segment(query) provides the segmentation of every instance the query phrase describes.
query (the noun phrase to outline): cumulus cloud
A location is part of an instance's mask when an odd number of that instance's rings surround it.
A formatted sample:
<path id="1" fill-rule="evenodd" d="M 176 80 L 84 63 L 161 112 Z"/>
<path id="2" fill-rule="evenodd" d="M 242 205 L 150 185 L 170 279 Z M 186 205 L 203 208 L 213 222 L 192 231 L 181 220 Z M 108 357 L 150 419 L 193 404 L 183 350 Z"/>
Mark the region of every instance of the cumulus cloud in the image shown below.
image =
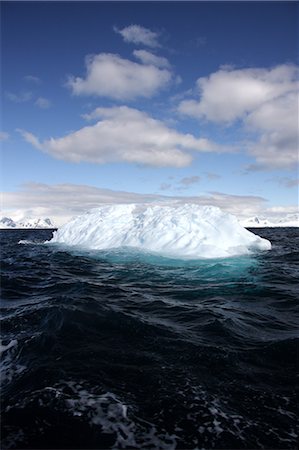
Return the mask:
<path id="1" fill-rule="evenodd" d="M 248 151 L 256 160 L 256 164 L 252 165 L 251 169 L 263 169 L 292 168 L 298 161 L 298 67 L 291 65 L 281 65 L 270 69 L 254 68 L 237 70 L 230 67 L 224 67 L 209 76 L 197 79 L 197 89 L 201 98 L 181 101 L 178 108 L 179 112 L 194 117 L 219 123 L 230 124 L 240 120 L 247 129 L 258 135 L 258 139 L 248 146 Z"/>
<path id="2" fill-rule="evenodd" d="M 134 24 L 129 26 L 122 29 L 118 29 L 117 27 L 114 27 L 114 31 L 118 33 L 123 37 L 124 41 L 128 43 L 139 44 L 145 45 L 153 48 L 159 46 L 158 40 L 159 34 L 147 28 Z"/>
<path id="3" fill-rule="evenodd" d="M 19 130 L 26 141 L 42 151 L 46 152 L 59 159 L 74 162 L 86 161 L 102 164 L 110 162 L 124 162 L 163 167 L 184 167 L 191 163 L 192 157 L 189 151 L 206 152 L 219 152 L 228 150 L 204 138 L 197 138 L 190 134 L 184 134 L 166 126 L 162 121 L 153 118 L 144 112 L 124 106 L 107 108 L 97 108 L 91 114 L 83 116 L 87 119 L 101 119 L 93 125 L 84 127 L 61 138 L 52 138 L 41 142 L 35 135 L 23 130 Z"/>
<path id="4" fill-rule="evenodd" d="M 69 78 L 67 84 L 71 89 L 74 95 L 91 95 L 107 97 L 117 100 L 132 100 L 138 97 L 151 97 L 161 89 L 166 87 L 172 79 L 172 74 L 170 70 L 158 67 L 152 64 L 140 64 L 127 59 L 122 58 L 118 55 L 106 53 L 91 55 L 86 58 L 86 78 L 74 77 Z M 139 60 L 141 58 L 139 53 Z"/>
<path id="5" fill-rule="evenodd" d="M 72 217 L 83 213 L 92 208 L 97 207 L 104 203 L 161 202 L 175 201 L 179 203 L 191 202 L 201 205 L 212 205 L 217 206 L 228 212 L 236 215 L 240 218 L 258 215 L 265 210 L 266 202 L 264 198 L 256 196 L 243 196 L 233 195 L 215 192 L 205 195 L 189 197 L 187 196 L 170 196 L 131 193 L 131 192 L 116 191 L 83 185 L 67 184 L 48 185 L 41 183 L 28 183 L 17 192 L 8 192 L 2 193 L 5 214 L 9 216 L 14 211 L 22 212 L 23 216 L 37 216 L 49 217 L 55 221 L 58 226 L 68 220 Z M 292 210 L 292 206 L 283 210 L 284 213 Z M 276 214 L 277 210 L 270 212 Z"/>
<path id="6" fill-rule="evenodd" d="M 133 53 L 135 57 L 139 59 L 143 64 L 148 64 L 163 68 L 167 68 L 171 67 L 169 62 L 165 57 L 161 57 L 154 54 L 146 50 L 135 50 Z"/>
<path id="7" fill-rule="evenodd" d="M 223 68 L 207 77 L 202 77 L 197 80 L 197 86 L 200 96 L 200 100 L 185 100 L 180 103 L 179 107 L 179 111 L 191 116 L 205 118 L 212 121 L 230 123 L 238 119 L 242 118 L 245 114 L 249 113 L 268 101 L 273 100 L 298 88 L 297 80 L 298 74 L 298 68 L 290 65 L 282 65 L 271 69 L 253 68 L 236 70 L 229 68 Z"/>
<path id="8" fill-rule="evenodd" d="M 263 104 L 258 108 L 250 113 L 245 121 L 246 125 L 256 131 L 260 132 L 260 139 L 249 147 L 249 152 L 256 158 L 256 165 L 251 166 L 252 169 L 267 168 L 277 169 L 282 168 L 288 169 L 294 167 L 298 162 L 298 96 L 297 92 L 291 92 Z"/>
<path id="9" fill-rule="evenodd" d="M 8 139 L 9 138 L 9 134 L 7 132 L 1 131 L 0 132 L 0 141 L 3 141 Z"/>
<path id="10" fill-rule="evenodd" d="M 35 105 L 42 109 L 46 109 L 50 108 L 51 104 L 50 100 L 47 99 L 43 97 L 38 97 L 36 101 L 35 100 Z"/>

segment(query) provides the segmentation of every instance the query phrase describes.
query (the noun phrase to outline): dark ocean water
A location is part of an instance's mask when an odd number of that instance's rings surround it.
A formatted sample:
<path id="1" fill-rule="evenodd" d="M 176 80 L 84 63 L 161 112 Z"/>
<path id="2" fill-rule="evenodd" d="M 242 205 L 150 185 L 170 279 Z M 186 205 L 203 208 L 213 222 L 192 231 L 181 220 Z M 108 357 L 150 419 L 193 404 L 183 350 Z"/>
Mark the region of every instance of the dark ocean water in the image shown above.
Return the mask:
<path id="1" fill-rule="evenodd" d="M 42 243 L 53 234 L 50 230 L 1 230 L 2 288 L 2 449 L 84 449 L 123 448 L 140 449 L 295 449 L 297 445 L 295 386 L 298 363 L 298 327 L 299 229 L 255 229 L 256 234 L 271 240 L 273 250 L 251 256 L 205 261 L 178 261 L 130 252 L 81 252 Z"/>

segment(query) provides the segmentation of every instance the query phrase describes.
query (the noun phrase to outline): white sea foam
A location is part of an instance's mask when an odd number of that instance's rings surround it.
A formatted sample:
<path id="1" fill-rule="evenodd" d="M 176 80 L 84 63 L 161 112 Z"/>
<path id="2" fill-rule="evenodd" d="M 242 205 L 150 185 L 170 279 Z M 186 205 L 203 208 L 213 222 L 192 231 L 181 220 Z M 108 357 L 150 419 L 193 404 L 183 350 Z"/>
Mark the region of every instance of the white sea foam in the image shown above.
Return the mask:
<path id="1" fill-rule="evenodd" d="M 0 369 L 0 373 L 1 381 L 3 386 L 10 383 L 14 378 L 23 372 L 27 368 L 23 365 L 22 365 L 15 361 L 16 352 L 18 344 L 18 342 L 16 339 L 12 339 L 7 345 L 3 345 L 1 341 L 0 346 L 0 354 L 1 358 Z"/>
<path id="2" fill-rule="evenodd" d="M 114 435 L 115 442 L 112 446 L 113 449 L 128 448 L 155 448 L 161 450 L 174 450 L 176 447 L 176 437 L 173 433 L 171 435 L 166 432 L 158 432 L 155 426 L 147 421 L 138 420 L 137 424 L 128 412 L 128 406 L 122 403 L 120 399 L 112 392 L 108 392 L 101 394 L 96 394 L 86 389 L 78 383 L 68 382 L 67 385 L 73 391 L 73 395 L 68 397 L 65 402 L 67 407 L 74 416 L 83 416 L 88 418 L 90 425 L 100 427 L 103 433 Z M 60 395 L 62 391 L 58 391 Z"/>
<path id="3" fill-rule="evenodd" d="M 131 247 L 169 257 L 194 259 L 203 258 L 217 258 L 247 254 L 262 250 L 268 250 L 272 247 L 270 242 L 248 231 L 239 224 L 237 218 L 212 206 L 201 207 L 195 204 L 188 204 L 182 205 L 173 203 L 171 204 L 134 204 L 104 205 L 75 218 L 55 232 L 51 243 L 60 243 L 88 249 L 95 249 L 99 250 L 117 248 Z"/>
<path id="4" fill-rule="evenodd" d="M 16 345 L 17 345 L 18 341 L 14 339 L 15 340 L 11 340 L 7 345 L 3 345 L 1 339 L 0 342 L 0 355 L 5 351 Z"/>

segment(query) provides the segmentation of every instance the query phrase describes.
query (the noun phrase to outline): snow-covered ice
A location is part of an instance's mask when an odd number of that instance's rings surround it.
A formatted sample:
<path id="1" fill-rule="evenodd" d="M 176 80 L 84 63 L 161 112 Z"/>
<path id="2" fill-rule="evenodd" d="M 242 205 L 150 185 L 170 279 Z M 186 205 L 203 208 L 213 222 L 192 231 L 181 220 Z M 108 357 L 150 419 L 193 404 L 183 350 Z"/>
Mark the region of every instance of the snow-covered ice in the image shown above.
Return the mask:
<path id="1" fill-rule="evenodd" d="M 199 206 L 195 204 L 116 204 L 101 206 L 73 219 L 55 232 L 51 243 L 60 243 L 87 249 L 109 249 L 131 247 L 169 257 L 194 259 L 203 258 L 216 258 L 247 254 L 261 250 L 268 250 L 272 247 L 270 242 L 248 231 L 239 224 L 237 218 L 213 206 Z"/>

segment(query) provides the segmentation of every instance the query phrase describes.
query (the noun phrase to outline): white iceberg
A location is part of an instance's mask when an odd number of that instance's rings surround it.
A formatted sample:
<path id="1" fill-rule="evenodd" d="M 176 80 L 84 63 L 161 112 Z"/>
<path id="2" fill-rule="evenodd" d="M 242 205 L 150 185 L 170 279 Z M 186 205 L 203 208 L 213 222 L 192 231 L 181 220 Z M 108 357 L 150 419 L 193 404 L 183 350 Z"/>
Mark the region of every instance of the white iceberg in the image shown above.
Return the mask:
<path id="1" fill-rule="evenodd" d="M 104 205 L 75 218 L 60 228 L 54 234 L 51 243 L 59 243 L 89 249 L 110 249 L 130 247 L 168 257 L 189 259 L 212 258 L 218 258 L 251 253 L 257 251 L 271 249 L 271 242 L 248 231 L 239 224 L 237 218 L 213 206 L 199 206 L 195 204 L 116 204 L 112 205 Z"/>

